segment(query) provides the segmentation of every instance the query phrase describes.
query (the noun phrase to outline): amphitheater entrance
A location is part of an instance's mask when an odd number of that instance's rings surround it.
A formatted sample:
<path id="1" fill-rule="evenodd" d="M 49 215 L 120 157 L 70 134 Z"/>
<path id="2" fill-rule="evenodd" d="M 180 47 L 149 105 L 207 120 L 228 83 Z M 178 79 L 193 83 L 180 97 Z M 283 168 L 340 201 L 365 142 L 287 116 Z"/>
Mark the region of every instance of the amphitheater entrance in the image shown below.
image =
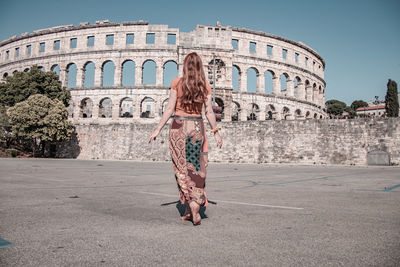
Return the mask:
<path id="1" fill-rule="evenodd" d="M 91 99 L 89 98 L 85 98 L 81 101 L 80 106 L 80 116 L 78 117 L 85 118 L 90 118 L 92 117 L 93 103 Z"/>
<path id="2" fill-rule="evenodd" d="M 133 99 L 129 97 L 126 97 L 122 99 L 120 103 L 119 117 L 128 118 L 132 118 L 133 116 L 133 110 L 134 108 Z"/>

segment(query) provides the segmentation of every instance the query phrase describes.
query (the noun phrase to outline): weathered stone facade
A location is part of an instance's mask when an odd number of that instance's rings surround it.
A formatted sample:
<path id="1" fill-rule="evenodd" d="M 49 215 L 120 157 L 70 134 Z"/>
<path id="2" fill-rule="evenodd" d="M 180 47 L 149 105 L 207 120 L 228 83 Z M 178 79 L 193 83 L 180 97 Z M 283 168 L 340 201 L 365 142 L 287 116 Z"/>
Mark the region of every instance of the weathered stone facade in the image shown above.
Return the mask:
<path id="1" fill-rule="evenodd" d="M 369 157 L 377 154 L 385 156 L 389 159 L 391 164 L 400 164 L 400 118 L 368 118 L 366 119 L 340 120 L 313 120 L 222 122 L 218 124 L 222 127 L 221 134 L 224 142 L 223 149 L 218 149 L 211 134 L 208 134 L 209 142 L 209 160 L 216 162 L 280 163 L 325 164 L 348 164 L 363 165 L 375 161 Z M 168 126 L 167 124 L 156 141 L 149 145 L 147 141 L 156 124 L 111 124 L 107 125 L 91 124 L 76 125 L 76 135 L 72 141 L 64 144 L 57 149 L 59 157 L 76 157 L 80 159 L 122 159 L 163 161 L 170 160 L 168 144 Z"/>
<path id="2" fill-rule="evenodd" d="M 328 117 L 324 109 L 326 83 L 324 79 L 325 63 L 321 56 L 305 44 L 262 32 L 227 26 L 210 26 L 198 25 L 193 32 L 181 32 L 176 28 L 170 28 L 166 25 L 150 25 L 146 22 L 111 23 L 107 21 L 100 21 L 95 24 L 82 23 L 78 26 L 69 25 L 34 31 L 30 34 L 26 33 L 0 42 L 0 76 L 4 79 L 16 71 L 29 71 L 30 65 L 37 64 L 45 69 L 58 72 L 63 85 L 71 88 L 72 101 L 68 111 L 75 124 L 84 123 L 155 123 L 162 113 L 169 96 L 168 84 L 164 84 L 165 67 L 169 63 L 175 64 L 177 75 L 181 76 L 184 57 L 188 52 L 195 51 L 202 57 L 206 74 L 213 63 L 213 52 L 221 66 L 220 77 L 216 83 L 216 103 L 223 107 L 223 121 L 237 120 L 242 121 L 249 119 L 264 120 L 320 119 Z M 143 75 L 144 65 L 149 62 L 155 63 L 155 84 L 143 84 Z M 128 63 L 134 64 L 134 85 L 124 85 L 123 75 Z M 104 84 L 103 76 L 106 66 L 112 66 L 113 85 Z M 88 66 L 94 66 L 93 84 L 85 86 Z M 247 80 L 249 73 L 255 73 L 256 84 L 256 88 L 248 88 Z M 232 70 L 238 73 L 238 89 L 234 91 L 232 83 Z M 266 74 L 271 76 L 272 92 L 266 92 Z M 286 88 L 281 89 L 281 79 L 286 81 Z M 153 41 L 149 41 L 147 37 L 154 37 Z M 170 43 L 168 37 L 173 37 Z"/>

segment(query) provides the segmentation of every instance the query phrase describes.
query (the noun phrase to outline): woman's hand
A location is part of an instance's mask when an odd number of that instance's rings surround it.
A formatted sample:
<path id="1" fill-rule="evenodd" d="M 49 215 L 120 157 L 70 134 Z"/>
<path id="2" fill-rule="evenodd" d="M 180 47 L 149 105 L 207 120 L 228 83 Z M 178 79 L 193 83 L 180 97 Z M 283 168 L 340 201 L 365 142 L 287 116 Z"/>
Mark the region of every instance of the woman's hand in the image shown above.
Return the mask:
<path id="1" fill-rule="evenodd" d="M 148 143 L 149 143 L 154 140 L 155 140 L 158 135 L 160 131 L 161 130 L 155 129 L 157 130 L 154 130 L 149 139 Z"/>
<path id="2" fill-rule="evenodd" d="M 222 146 L 222 139 L 218 132 L 217 131 L 214 135 L 214 138 L 217 144 L 218 148 L 221 148 Z"/>

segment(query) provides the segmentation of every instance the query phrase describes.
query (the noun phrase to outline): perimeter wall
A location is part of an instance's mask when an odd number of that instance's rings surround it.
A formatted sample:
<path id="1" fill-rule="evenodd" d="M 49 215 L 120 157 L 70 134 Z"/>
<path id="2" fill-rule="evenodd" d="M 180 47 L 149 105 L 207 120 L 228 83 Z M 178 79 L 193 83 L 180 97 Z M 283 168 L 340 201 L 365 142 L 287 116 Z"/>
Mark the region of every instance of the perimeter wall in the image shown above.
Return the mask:
<path id="1" fill-rule="evenodd" d="M 400 164 L 400 118 L 368 118 L 364 119 L 342 120 L 243 121 L 235 122 L 220 122 L 221 134 L 224 142 L 223 149 L 217 149 L 212 135 L 208 133 L 209 147 L 209 161 L 214 162 L 278 163 L 327 164 L 365 165 L 370 164 L 378 157 L 378 161 L 389 164 L 396 165 Z M 76 133 L 72 140 L 57 147 L 56 157 L 71 157 L 81 159 L 119 159 L 161 161 L 170 160 L 168 144 L 168 132 L 169 124 L 165 126 L 156 141 L 149 145 L 147 141 L 156 124 L 113 124 L 87 124 L 75 125 Z"/>

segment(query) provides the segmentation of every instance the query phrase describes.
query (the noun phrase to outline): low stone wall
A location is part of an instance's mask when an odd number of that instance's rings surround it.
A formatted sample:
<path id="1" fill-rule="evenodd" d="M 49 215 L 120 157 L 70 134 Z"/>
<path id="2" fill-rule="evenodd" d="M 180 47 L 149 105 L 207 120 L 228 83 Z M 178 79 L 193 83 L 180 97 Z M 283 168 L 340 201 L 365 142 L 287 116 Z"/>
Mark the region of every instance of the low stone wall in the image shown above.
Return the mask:
<path id="1" fill-rule="evenodd" d="M 358 165 L 377 164 L 400 164 L 400 118 L 368 118 L 367 119 L 339 120 L 268 121 L 220 122 L 221 134 L 224 142 L 223 149 L 218 149 L 212 135 L 208 133 L 209 143 L 209 160 L 216 162 L 276 163 L 329 164 L 351 164 Z M 149 137 L 156 124 L 92 124 L 76 125 L 76 132 L 73 139 L 57 147 L 57 157 L 72 157 L 80 159 L 122 159 L 163 161 L 170 160 L 168 144 L 168 131 L 169 125 L 166 125 L 157 140 L 151 144 L 147 143 Z"/>

